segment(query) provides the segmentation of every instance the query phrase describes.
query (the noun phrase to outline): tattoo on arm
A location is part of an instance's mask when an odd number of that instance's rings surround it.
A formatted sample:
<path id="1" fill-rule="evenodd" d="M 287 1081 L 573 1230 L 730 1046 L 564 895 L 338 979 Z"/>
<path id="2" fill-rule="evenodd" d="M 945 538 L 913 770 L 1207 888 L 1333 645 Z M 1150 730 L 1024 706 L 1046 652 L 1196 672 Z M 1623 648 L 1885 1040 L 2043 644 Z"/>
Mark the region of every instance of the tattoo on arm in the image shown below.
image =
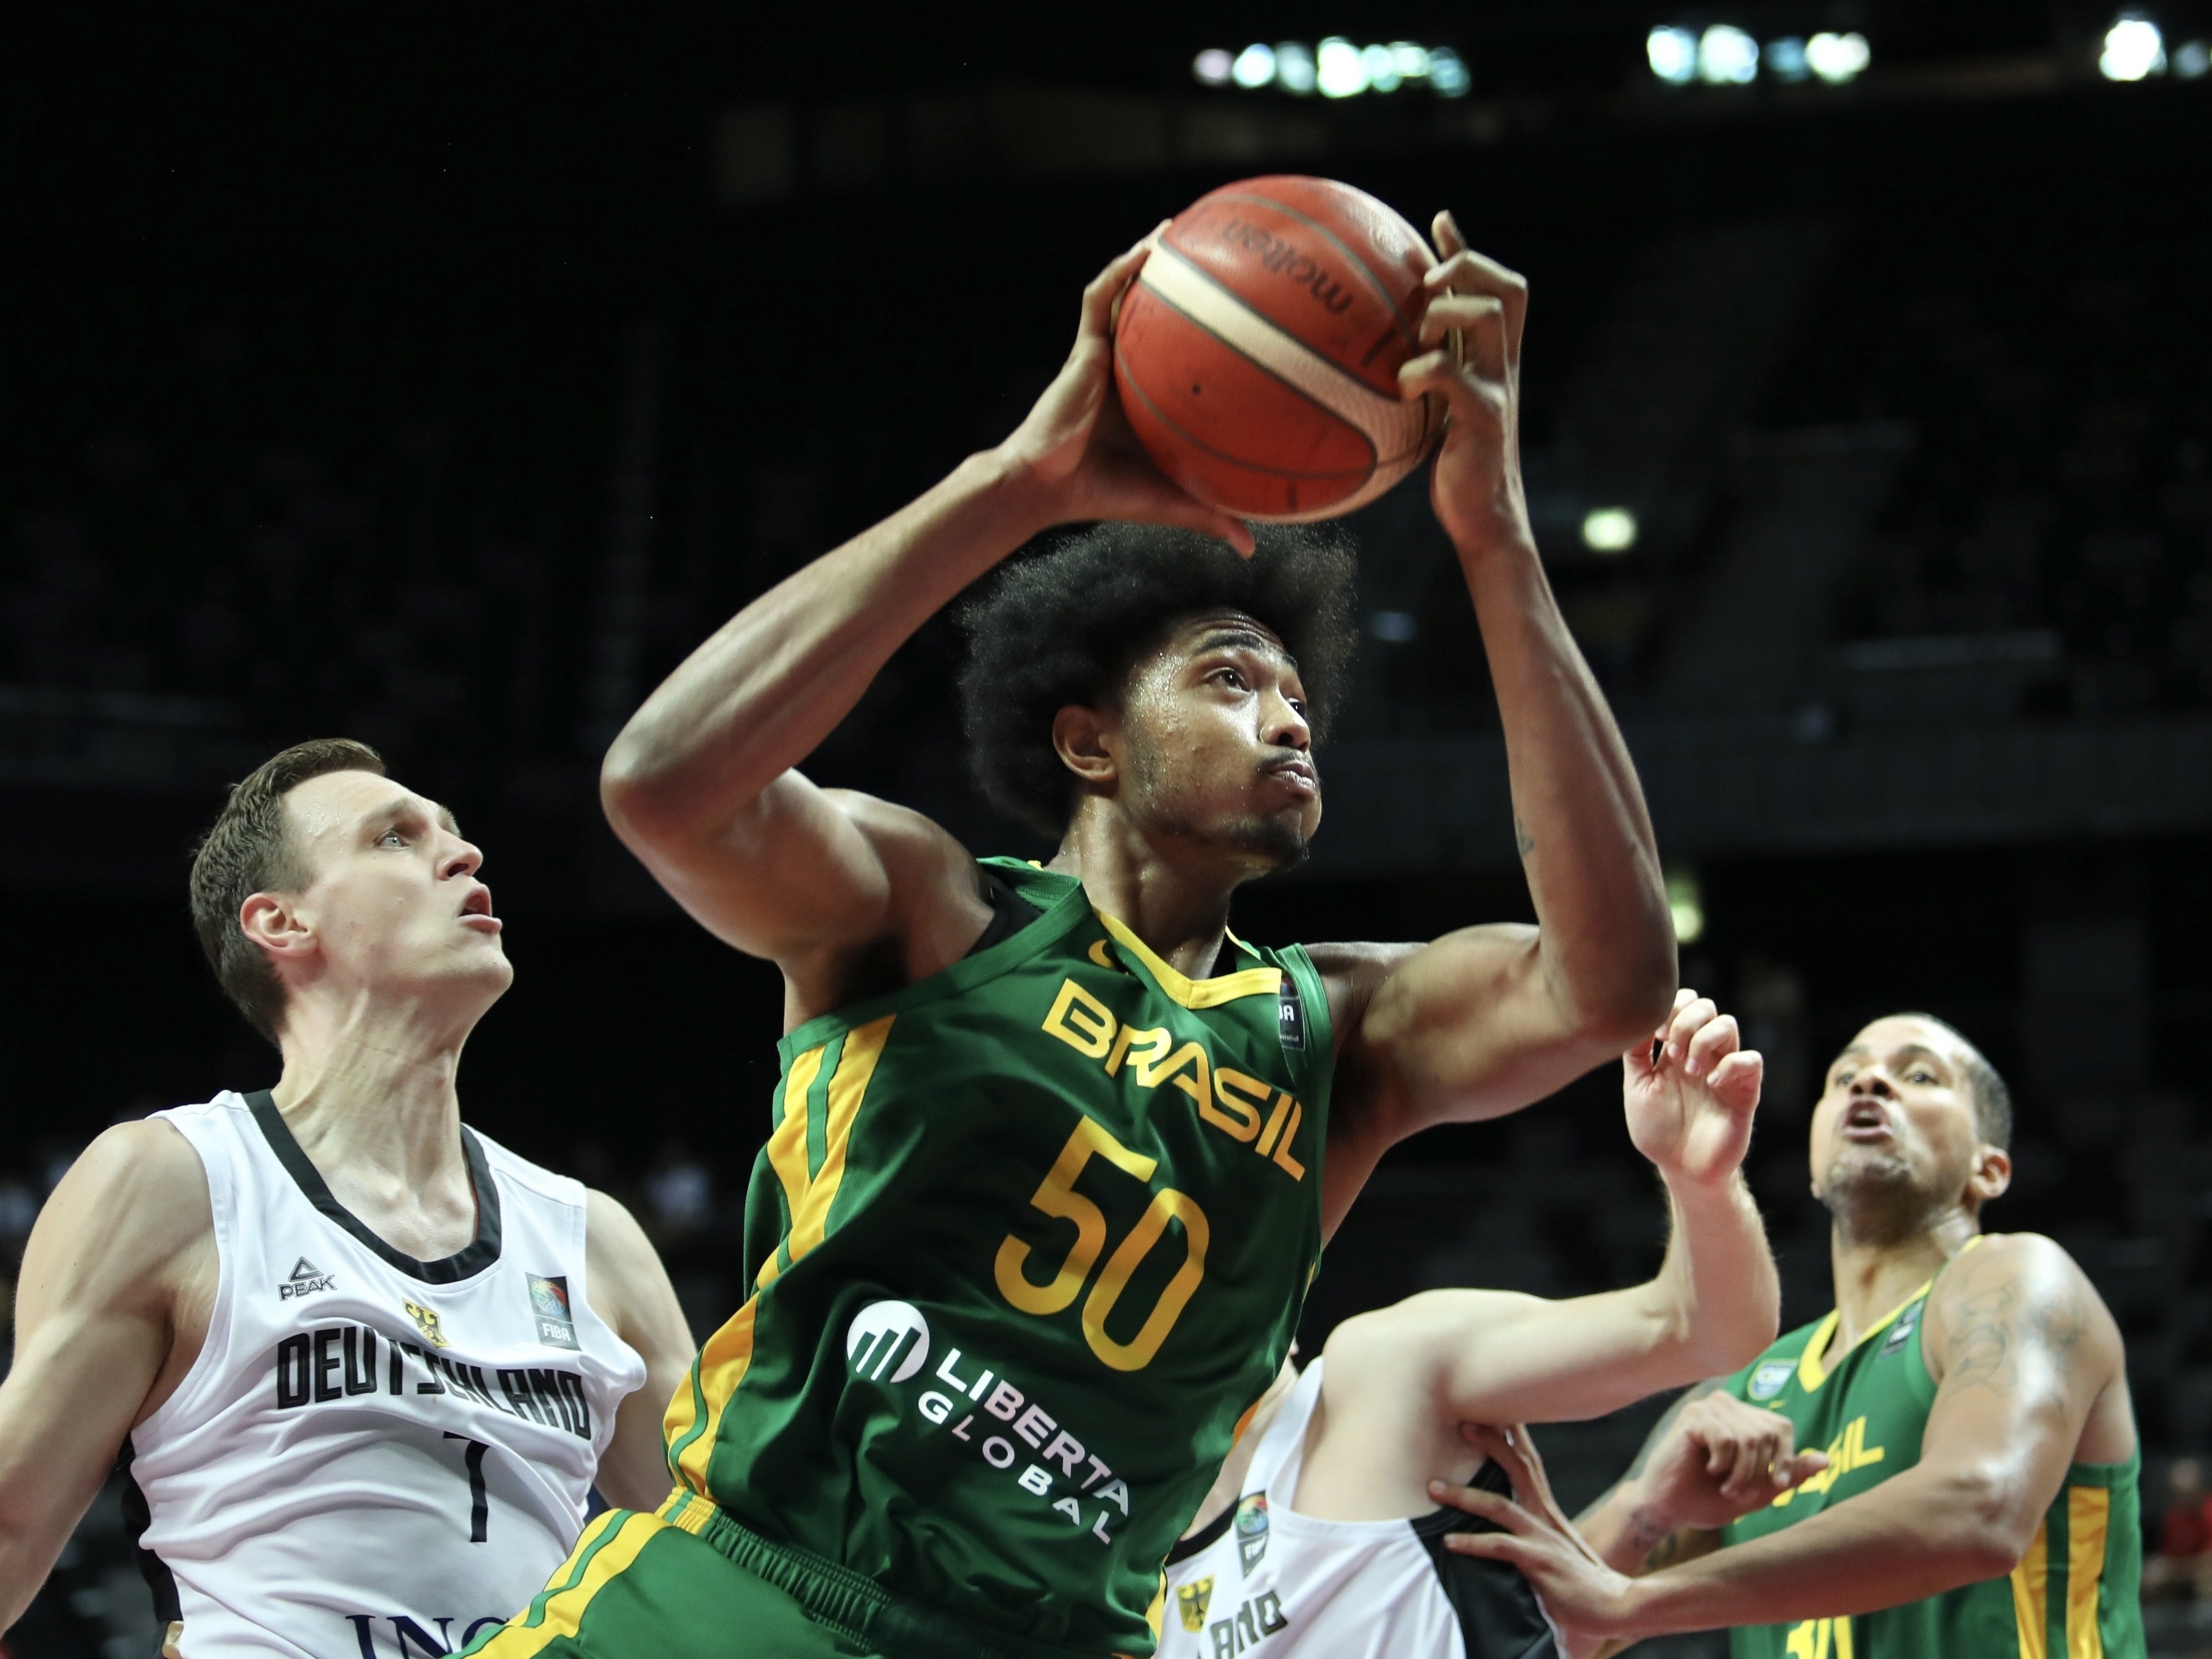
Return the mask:
<path id="1" fill-rule="evenodd" d="M 2023 1288 L 2023 1274 L 2016 1271 L 1986 1283 L 1978 1280 L 1964 1285 L 1940 1311 L 1949 1353 L 1945 1383 L 1962 1389 L 1978 1387 L 2002 1392 L 2017 1385 L 2032 1350 L 2042 1352 L 2063 1375 L 2088 1333 L 2088 1321 L 2076 1286 L 2069 1284 L 2056 1298 L 2030 1300 Z"/>
<path id="2" fill-rule="evenodd" d="M 1523 819 L 1516 813 L 1514 817 L 1513 824 L 1517 855 L 1525 860 L 1533 851 L 1536 844 Z"/>

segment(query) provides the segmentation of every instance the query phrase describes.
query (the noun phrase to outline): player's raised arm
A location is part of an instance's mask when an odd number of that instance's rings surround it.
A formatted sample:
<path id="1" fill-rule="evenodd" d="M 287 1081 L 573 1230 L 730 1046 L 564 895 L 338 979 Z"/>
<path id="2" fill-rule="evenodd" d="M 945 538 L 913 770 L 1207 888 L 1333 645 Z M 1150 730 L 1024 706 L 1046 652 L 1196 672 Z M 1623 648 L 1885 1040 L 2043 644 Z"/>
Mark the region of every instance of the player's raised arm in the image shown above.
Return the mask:
<path id="1" fill-rule="evenodd" d="M 1454 1420 L 1498 1422 L 1572 1420 L 1601 1415 L 1653 1393 L 1747 1363 L 1774 1338 L 1779 1316 L 1778 1281 L 1759 1218 L 1740 1172 L 1758 1100 L 1764 1063 L 1755 1052 L 1741 1050 L 1735 1021 L 1686 989 L 1669 1023 L 1623 1056 L 1625 1106 L 1632 1138 L 1662 1175 L 1674 1227 L 1663 1264 L 1654 1279 L 1629 1289 L 1559 1301 L 1492 1290 L 1438 1290 L 1343 1322 L 1329 1340 L 1323 1390 L 1333 1412 L 1386 1390 L 1407 1393 L 1407 1407 Z"/>
<path id="2" fill-rule="evenodd" d="M 0 1631 L 15 1623 L 40 1589 L 64 1544 L 111 1470 L 124 1437 L 174 1389 L 197 1353 L 214 1297 L 216 1267 L 208 1188 L 198 1159 L 183 1137 L 164 1123 L 127 1123 L 104 1133 L 70 1168 L 42 1210 L 27 1245 L 19 1283 L 15 1364 L 0 1389 Z"/>
<path id="3" fill-rule="evenodd" d="M 890 655 L 947 601 L 1037 532 L 1059 522 L 1103 518 L 1173 524 L 1226 538 L 1249 553 L 1251 536 L 1240 522 L 1190 499 L 1162 477 L 1129 437 L 1112 388 L 1109 330 L 1113 307 L 1146 257 L 1141 245 L 1111 263 L 1084 292 L 1079 334 L 1066 365 L 1018 429 L 997 448 L 970 457 L 930 492 L 757 598 L 703 644 L 654 691 L 611 745 L 602 771 L 602 797 L 615 830 L 696 919 L 734 946 L 783 963 L 884 937 L 927 939 L 933 923 L 964 935 L 943 945 L 948 960 L 962 952 L 988 915 L 948 837 L 914 815 L 819 790 L 794 769 L 853 708 Z M 934 908 L 909 889 L 948 892 Z"/>
<path id="4" fill-rule="evenodd" d="M 1341 1021 L 1347 1070 L 1368 1085 L 1332 1135 L 1330 1182 L 1356 1187 L 1389 1143 L 1431 1122 L 1492 1116 L 1539 1098 L 1623 1048 L 1663 1018 L 1675 987 L 1674 943 L 1654 838 L 1633 766 L 1603 696 L 1567 629 L 1542 570 L 1525 503 L 1518 455 L 1520 347 L 1528 292 L 1522 278 L 1467 248 L 1449 216 L 1438 216 L 1435 231 L 1442 261 L 1431 273 L 1421 340 L 1432 349 L 1401 371 L 1406 395 L 1439 394 L 1451 417 L 1431 481 L 1432 504 L 1457 551 L 1475 609 L 1504 727 L 1517 841 L 1540 926 L 1477 927 L 1448 935 L 1426 947 L 1340 959 L 1357 1019 Z M 1464 364 L 1443 347 L 1450 333 L 1465 341 Z"/>
<path id="5" fill-rule="evenodd" d="M 1574 1638 L 1612 1638 L 1865 1613 L 2006 1574 L 2023 1557 L 2061 1486 L 2096 1408 L 2124 1379 L 2119 1332 L 2078 1267 L 2050 1240 L 2021 1235 L 1993 1237 L 1953 1265 L 1930 1295 L 1926 1342 L 1937 1389 L 1917 1465 L 1794 1526 L 1633 1580 L 1591 1559 L 1587 1547 L 1540 1513 L 1484 1493 L 1455 1490 L 1450 1501 L 1506 1527 L 1505 1532 L 1453 1536 L 1451 1548 L 1512 1561 L 1534 1580 L 1560 1629 Z"/>

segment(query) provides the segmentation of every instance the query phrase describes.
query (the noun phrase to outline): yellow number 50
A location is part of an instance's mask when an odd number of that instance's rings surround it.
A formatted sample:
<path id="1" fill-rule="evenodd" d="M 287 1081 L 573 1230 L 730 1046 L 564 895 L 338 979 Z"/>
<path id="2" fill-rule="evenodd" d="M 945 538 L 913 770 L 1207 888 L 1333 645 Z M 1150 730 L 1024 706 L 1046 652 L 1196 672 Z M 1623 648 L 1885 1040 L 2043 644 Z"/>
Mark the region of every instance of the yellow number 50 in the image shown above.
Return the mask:
<path id="1" fill-rule="evenodd" d="M 1147 1209 L 1113 1252 L 1084 1305 L 1081 1323 L 1087 1343 L 1103 1363 L 1118 1371 L 1135 1371 L 1149 1365 L 1202 1279 L 1210 1228 L 1196 1200 L 1171 1188 L 1156 1191 Z M 1032 1247 L 1009 1234 L 1000 1247 L 994 1263 L 995 1282 L 1009 1303 L 1024 1312 L 1040 1316 L 1057 1314 L 1073 1304 L 1107 1243 L 1107 1221 L 1095 1203 L 1073 1189 L 1073 1182 L 1095 1155 L 1140 1181 L 1150 1182 L 1158 1160 L 1130 1151 L 1096 1121 L 1083 1116 L 1030 1202 L 1048 1216 L 1073 1222 L 1077 1238 L 1049 1283 L 1038 1285 L 1024 1271 Z M 1182 1223 L 1186 1257 L 1133 1339 L 1125 1344 L 1109 1338 L 1103 1328 L 1133 1275 L 1162 1237 L 1170 1218 Z"/>

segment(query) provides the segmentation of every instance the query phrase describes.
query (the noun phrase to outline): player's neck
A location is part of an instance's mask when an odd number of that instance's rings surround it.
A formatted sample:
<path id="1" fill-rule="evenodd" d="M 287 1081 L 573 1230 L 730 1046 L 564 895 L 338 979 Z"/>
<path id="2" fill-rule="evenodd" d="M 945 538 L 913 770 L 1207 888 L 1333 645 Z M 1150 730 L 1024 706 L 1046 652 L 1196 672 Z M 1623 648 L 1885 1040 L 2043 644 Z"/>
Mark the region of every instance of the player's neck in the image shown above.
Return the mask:
<path id="1" fill-rule="evenodd" d="M 1832 1231 L 1832 1261 L 1838 1322 L 1828 1358 L 1832 1360 L 1931 1279 L 1975 1237 L 1977 1224 L 1962 1211 L 1952 1209 L 1926 1226 L 1895 1239 L 1855 1239 L 1840 1222 Z"/>
<path id="2" fill-rule="evenodd" d="M 289 1128 L 337 1195 L 374 1228 L 379 1224 L 369 1211 L 411 1207 L 461 1226 L 460 1209 L 470 1211 L 463 1237 L 473 1231 L 473 1204 L 460 1138 L 456 1078 L 465 1031 L 402 1011 L 332 1010 L 296 1004 L 287 1017 L 283 1076 L 270 1093 Z"/>
<path id="3" fill-rule="evenodd" d="M 1095 908 L 1122 923 L 1167 963 L 1191 979 L 1210 976 L 1226 933 L 1231 893 L 1249 872 L 1225 860 L 1218 852 L 1179 838 L 1164 844 L 1102 803 L 1085 803 L 1047 868 L 1079 878 Z"/>

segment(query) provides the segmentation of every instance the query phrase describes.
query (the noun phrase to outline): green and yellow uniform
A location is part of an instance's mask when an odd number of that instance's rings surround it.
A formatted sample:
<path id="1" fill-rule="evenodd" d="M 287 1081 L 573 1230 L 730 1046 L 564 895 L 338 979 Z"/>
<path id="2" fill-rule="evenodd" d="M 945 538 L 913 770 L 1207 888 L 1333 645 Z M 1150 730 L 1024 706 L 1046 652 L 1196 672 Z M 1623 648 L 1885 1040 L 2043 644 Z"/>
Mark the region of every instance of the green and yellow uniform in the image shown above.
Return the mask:
<path id="1" fill-rule="evenodd" d="M 1285 1356 L 1321 1248 L 1321 1191 L 1333 1045 L 1325 991 L 1307 953 L 1233 944 L 1235 971 L 1192 981 L 1091 904 L 1077 880 L 1008 860 L 984 866 L 1041 915 L 926 981 L 809 1022 L 783 1039 L 772 1132 L 747 1198 L 747 1302 L 704 1346 L 664 1425 L 676 1492 L 658 1514 L 604 1516 L 533 1607 L 479 1647 L 486 1654 L 885 1653 L 901 1659 L 1150 1652 L 1158 1630 L 1160 1565 Z"/>
<path id="2" fill-rule="evenodd" d="M 2138 1599 L 2142 1558 L 2138 1455 L 2122 1464 L 2074 1463 L 2023 1559 L 2011 1573 L 1877 1613 L 1732 1630 L 1733 1659 L 2141 1659 L 2146 1649 Z M 1731 1545 L 1772 1534 L 1868 1490 L 1917 1462 L 1936 1389 L 1922 1352 L 1922 1319 L 1933 1279 L 1866 1333 L 1824 1373 L 1820 1364 L 1838 1322 L 1837 1313 L 1784 1335 L 1727 1385 L 1735 1396 L 1790 1418 L 1799 1449 L 1825 1449 L 1828 1468 L 1763 1509 L 1726 1527 L 1723 1542 Z"/>

